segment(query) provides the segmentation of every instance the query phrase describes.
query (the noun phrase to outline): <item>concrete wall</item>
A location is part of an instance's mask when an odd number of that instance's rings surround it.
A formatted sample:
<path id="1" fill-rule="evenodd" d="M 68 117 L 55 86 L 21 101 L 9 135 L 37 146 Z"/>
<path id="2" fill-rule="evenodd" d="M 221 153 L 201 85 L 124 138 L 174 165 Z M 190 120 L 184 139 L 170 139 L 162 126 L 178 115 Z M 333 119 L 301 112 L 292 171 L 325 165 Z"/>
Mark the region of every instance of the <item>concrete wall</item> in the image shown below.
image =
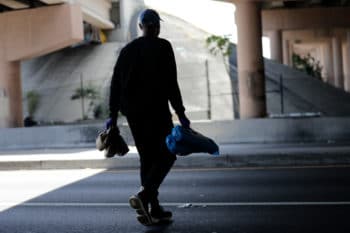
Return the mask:
<path id="1" fill-rule="evenodd" d="M 40 95 L 40 103 L 34 117 L 37 121 L 44 122 L 73 122 L 82 118 L 81 100 L 70 100 L 76 89 L 80 87 L 80 78 L 83 78 L 84 87 L 92 86 L 98 90 L 101 97 L 96 103 L 103 102 L 108 107 L 106 99 L 114 66 L 120 49 L 124 45 L 120 43 L 105 43 L 100 45 L 91 45 L 69 48 L 34 59 L 23 62 L 21 67 L 23 88 L 22 89 L 24 93 L 34 90 Z M 89 111 L 90 100 L 85 100 L 85 114 L 92 118 L 93 111 Z M 27 101 L 24 99 L 24 113 L 27 117 L 27 108 L 26 110 Z"/>
<path id="2" fill-rule="evenodd" d="M 245 120 L 225 121 L 203 122 L 194 123 L 193 128 L 206 135 L 215 139 L 217 143 L 223 144 L 240 143 L 289 143 L 312 142 L 348 142 L 350 139 L 350 118 L 305 118 L 303 119 L 259 119 Z M 102 124 L 65 126 L 26 128 L 6 129 L 0 129 L 0 150 L 15 149 L 69 148 L 84 147 L 94 147 L 95 139 L 98 133 L 104 125 Z M 124 125 L 120 127 L 123 136 L 129 144 L 133 144 L 133 141 L 128 126 Z"/>
<path id="3" fill-rule="evenodd" d="M 81 100 L 74 100 L 70 99 L 76 88 L 80 88 L 80 75 L 83 75 L 84 86 L 92 85 L 98 89 L 102 97 L 101 101 L 108 107 L 108 92 L 113 69 L 120 50 L 126 44 L 115 42 L 109 42 L 98 45 L 88 45 L 65 49 L 48 55 L 22 62 L 22 81 L 24 93 L 33 90 L 40 94 L 40 104 L 34 116 L 35 120 L 46 123 L 53 122 L 73 122 L 82 118 Z M 177 63 L 178 79 L 187 114 L 191 120 L 199 120 L 208 119 L 208 90 L 210 87 L 211 97 L 211 120 L 233 119 L 231 82 L 220 56 L 214 56 L 210 54 L 204 42 L 208 34 L 175 17 L 161 14 L 162 20 L 161 37 L 166 38 L 172 42 Z M 205 59 L 208 59 L 209 87 L 207 85 Z M 86 110 L 88 110 L 90 101 L 85 101 Z M 89 111 L 88 118 L 93 118 L 92 111 Z M 24 106 L 25 117 L 27 110 Z M 26 106 L 26 100 L 23 105 Z"/>

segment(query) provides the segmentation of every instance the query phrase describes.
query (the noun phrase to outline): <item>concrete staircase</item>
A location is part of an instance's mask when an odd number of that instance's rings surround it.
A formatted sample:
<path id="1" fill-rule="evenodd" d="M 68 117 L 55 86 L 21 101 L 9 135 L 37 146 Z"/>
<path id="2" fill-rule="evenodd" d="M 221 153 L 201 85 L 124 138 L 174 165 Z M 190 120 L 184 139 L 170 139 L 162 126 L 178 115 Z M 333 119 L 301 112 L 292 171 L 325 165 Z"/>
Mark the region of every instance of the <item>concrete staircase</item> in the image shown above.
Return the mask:
<path id="1" fill-rule="evenodd" d="M 282 113 L 281 104 L 281 86 L 283 86 L 283 95 L 284 109 L 283 114 L 288 115 L 296 113 L 318 113 L 323 116 L 350 116 L 350 93 L 348 93 L 343 90 L 330 85 L 324 82 L 292 68 L 268 59 L 264 59 L 265 66 L 266 84 L 267 107 L 269 115 L 277 115 Z M 234 87 L 237 93 L 237 61 L 236 46 L 234 45 L 233 53 L 230 58 L 232 87 Z M 281 84 L 281 78 L 283 79 Z"/>

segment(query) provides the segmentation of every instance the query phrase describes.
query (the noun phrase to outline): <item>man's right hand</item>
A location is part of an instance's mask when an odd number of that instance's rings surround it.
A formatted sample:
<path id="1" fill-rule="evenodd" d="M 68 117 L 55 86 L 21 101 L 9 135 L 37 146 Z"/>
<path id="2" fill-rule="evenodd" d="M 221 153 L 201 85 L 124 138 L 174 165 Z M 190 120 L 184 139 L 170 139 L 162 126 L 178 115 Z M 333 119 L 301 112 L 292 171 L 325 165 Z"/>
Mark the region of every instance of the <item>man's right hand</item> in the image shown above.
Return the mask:
<path id="1" fill-rule="evenodd" d="M 106 120 L 105 125 L 106 129 L 108 129 L 112 127 L 115 127 L 117 125 L 117 121 L 114 119 L 110 118 Z"/>

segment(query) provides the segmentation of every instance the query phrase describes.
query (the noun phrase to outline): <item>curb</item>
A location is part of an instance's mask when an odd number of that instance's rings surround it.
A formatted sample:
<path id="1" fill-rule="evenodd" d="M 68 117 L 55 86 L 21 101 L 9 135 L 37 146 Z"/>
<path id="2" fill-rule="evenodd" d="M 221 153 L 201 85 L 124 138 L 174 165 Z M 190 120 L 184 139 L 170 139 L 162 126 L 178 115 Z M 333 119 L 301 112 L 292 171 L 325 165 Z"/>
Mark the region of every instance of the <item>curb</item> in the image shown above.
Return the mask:
<path id="1" fill-rule="evenodd" d="M 179 157 L 175 163 L 174 168 L 246 168 L 291 167 L 314 166 L 346 166 L 350 165 L 350 153 L 347 151 L 333 151 L 329 150 L 324 152 L 301 152 L 285 153 L 281 152 L 269 153 L 264 152 L 233 154 L 223 154 L 219 156 L 215 156 L 203 154 L 195 154 L 184 157 Z M 131 154 L 124 157 L 117 157 L 106 159 L 70 159 L 54 160 L 46 159 L 27 161 L 0 161 L 0 170 L 29 170 L 62 169 L 116 169 L 120 170 L 125 169 L 139 169 L 139 159 L 137 154 Z"/>

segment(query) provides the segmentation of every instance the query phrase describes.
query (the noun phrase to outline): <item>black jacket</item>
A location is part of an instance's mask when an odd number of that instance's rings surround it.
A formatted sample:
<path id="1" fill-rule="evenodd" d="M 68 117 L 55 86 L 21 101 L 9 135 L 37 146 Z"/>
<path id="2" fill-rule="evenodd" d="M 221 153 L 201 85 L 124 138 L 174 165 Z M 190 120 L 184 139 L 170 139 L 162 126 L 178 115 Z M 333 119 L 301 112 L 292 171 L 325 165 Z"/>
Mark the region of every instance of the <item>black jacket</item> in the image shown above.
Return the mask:
<path id="1" fill-rule="evenodd" d="M 176 64 L 173 50 L 171 44 L 167 40 L 159 38 L 144 37 L 140 37 L 125 46 L 121 51 L 115 67 L 111 83 L 110 96 L 110 111 L 112 119 L 116 119 L 119 111 L 127 116 L 130 114 L 146 114 L 151 115 L 155 114 L 162 115 L 170 115 L 168 100 L 178 115 L 183 114 L 185 110 L 177 81 L 177 77 Z"/>

